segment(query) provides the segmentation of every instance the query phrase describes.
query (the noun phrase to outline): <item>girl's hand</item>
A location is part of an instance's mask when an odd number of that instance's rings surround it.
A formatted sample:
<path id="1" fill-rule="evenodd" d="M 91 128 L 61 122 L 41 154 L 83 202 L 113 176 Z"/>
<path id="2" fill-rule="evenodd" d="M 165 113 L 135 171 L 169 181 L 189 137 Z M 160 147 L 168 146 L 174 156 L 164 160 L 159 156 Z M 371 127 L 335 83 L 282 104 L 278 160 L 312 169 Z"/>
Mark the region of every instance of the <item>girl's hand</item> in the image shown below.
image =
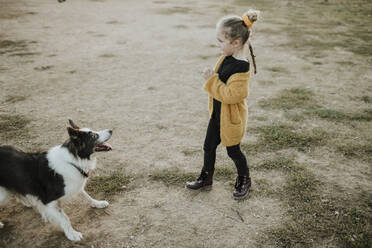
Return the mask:
<path id="1" fill-rule="evenodd" d="M 208 79 L 215 74 L 214 70 L 213 70 L 209 68 L 205 68 L 202 73 L 203 78 L 206 80 Z"/>

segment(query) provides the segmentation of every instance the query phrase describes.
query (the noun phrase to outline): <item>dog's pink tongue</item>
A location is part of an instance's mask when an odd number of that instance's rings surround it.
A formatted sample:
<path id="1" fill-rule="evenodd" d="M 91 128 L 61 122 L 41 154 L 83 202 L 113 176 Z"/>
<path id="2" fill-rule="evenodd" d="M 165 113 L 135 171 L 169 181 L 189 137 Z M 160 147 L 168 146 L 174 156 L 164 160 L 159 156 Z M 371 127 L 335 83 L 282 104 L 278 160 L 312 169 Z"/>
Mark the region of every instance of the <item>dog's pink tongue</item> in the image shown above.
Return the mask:
<path id="1" fill-rule="evenodd" d="M 109 144 L 105 142 L 103 142 L 103 143 L 96 147 L 96 151 L 108 151 L 112 150 L 112 146 Z"/>
<path id="2" fill-rule="evenodd" d="M 107 150 L 112 150 L 112 146 L 109 144 L 105 142 L 101 145 L 105 146 Z"/>

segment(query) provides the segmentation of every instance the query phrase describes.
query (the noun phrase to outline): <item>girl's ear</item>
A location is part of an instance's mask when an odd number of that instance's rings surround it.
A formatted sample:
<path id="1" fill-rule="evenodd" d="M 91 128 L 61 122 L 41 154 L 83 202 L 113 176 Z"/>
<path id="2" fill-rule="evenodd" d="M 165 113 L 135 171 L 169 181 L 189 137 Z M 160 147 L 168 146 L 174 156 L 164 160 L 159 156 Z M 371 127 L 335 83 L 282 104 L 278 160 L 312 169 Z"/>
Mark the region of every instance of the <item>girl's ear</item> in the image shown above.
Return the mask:
<path id="1" fill-rule="evenodd" d="M 233 41 L 233 46 L 236 47 L 241 47 L 242 45 L 242 41 L 239 39 L 237 39 Z"/>

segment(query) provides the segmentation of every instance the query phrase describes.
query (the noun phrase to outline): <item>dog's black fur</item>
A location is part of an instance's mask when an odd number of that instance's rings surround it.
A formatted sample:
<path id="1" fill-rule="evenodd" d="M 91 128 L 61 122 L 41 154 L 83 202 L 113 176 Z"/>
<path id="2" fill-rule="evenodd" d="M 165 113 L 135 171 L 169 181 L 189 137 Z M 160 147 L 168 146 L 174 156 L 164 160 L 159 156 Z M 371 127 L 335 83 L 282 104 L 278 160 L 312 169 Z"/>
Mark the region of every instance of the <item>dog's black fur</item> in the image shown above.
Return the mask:
<path id="1" fill-rule="evenodd" d="M 26 153 L 18 150 L 10 146 L 2 146 L 0 149 L 0 185 L 8 189 L 24 196 L 28 194 L 36 196 L 45 204 L 46 204 L 59 198 L 64 195 L 64 182 L 62 176 L 57 173 L 48 166 L 48 161 L 46 157 L 47 152 L 37 153 Z"/>

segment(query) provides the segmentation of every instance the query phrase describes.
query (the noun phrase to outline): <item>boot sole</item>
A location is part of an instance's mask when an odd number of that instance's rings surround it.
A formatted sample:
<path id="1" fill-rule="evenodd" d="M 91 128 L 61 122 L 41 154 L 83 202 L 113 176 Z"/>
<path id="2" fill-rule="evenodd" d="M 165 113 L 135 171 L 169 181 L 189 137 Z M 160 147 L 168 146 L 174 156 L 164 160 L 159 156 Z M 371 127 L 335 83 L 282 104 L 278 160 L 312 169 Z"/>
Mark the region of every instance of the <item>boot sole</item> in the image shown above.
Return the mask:
<path id="1" fill-rule="evenodd" d="M 248 191 L 246 195 L 245 193 L 245 195 L 240 197 L 234 196 L 233 195 L 234 200 L 243 200 L 247 198 L 249 194 L 249 193 Z"/>
<path id="2" fill-rule="evenodd" d="M 190 188 L 186 186 L 185 187 L 186 189 L 194 191 L 199 191 L 197 190 L 204 191 L 210 191 L 212 189 L 212 185 L 207 185 L 209 186 L 204 186 L 197 189 Z"/>

